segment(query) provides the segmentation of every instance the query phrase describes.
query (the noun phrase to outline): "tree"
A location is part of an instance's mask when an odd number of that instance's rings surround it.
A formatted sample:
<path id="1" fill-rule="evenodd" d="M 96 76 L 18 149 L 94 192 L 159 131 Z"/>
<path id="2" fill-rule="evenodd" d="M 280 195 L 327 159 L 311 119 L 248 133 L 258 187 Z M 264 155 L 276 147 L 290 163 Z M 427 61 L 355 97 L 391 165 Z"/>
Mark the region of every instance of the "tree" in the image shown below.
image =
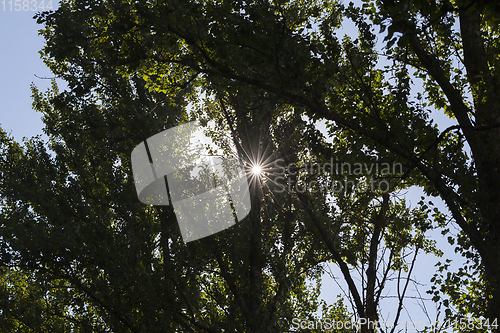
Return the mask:
<path id="1" fill-rule="evenodd" d="M 325 197 L 312 197 L 300 190 L 298 196 L 291 192 L 269 191 L 274 185 L 257 176 L 251 183 L 255 201 L 252 215 L 245 222 L 215 238 L 209 238 L 187 247 L 182 244 L 171 209 L 158 207 L 153 210 L 139 205 L 131 188 L 128 152 L 142 132 L 126 132 L 134 128 L 159 130 L 169 120 L 160 121 L 160 117 L 176 117 L 175 107 L 163 104 L 164 95 L 147 113 L 138 113 L 149 96 L 136 79 L 137 97 L 127 85 L 112 85 L 121 97 L 105 94 L 99 105 L 91 98 L 76 99 L 67 93 L 59 93 L 55 85 L 45 96 L 33 88 L 35 108 L 43 112 L 53 157 L 36 137 L 21 147 L 4 134 L 2 167 L 4 207 L 2 212 L 3 262 L 8 275 L 16 276 L 24 271 L 32 275 L 30 287 L 47 309 L 24 305 L 14 305 L 12 299 L 23 299 L 22 293 L 14 292 L 3 305 L 5 327 L 70 331 L 142 331 L 178 329 L 201 331 L 224 329 L 239 331 L 271 329 L 279 331 L 293 327 L 293 318 L 308 323 L 316 316 L 318 289 L 308 290 L 304 278 L 318 278 L 321 262 L 333 259 L 340 264 L 354 294 L 353 302 L 359 318 L 377 319 L 376 308 L 391 269 L 402 272 L 405 268 L 405 247 L 432 250 L 419 233 L 413 238 L 410 232 L 416 218 L 423 224 L 416 229 L 425 231 L 429 225 L 425 211 L 417 210 L 411 213 L 403 205 L 394 203 L 384 194 L 381 210 L 373 201 L 379 194 L 373 192 L 361 194 L 342 192 L 338 200 L 338 212 L 334 212 Z M 285 144 L 303 150 L 299 134 L 306 124 L 297 118 L 283 122 L 280 126 L 262 126 L 260 117 L 256 123 L 240 115 L 247 127 L 274 130 L 274 135 L 287 137 Z M 343 304 L 323 308 L 323 318 L 348 321 Z M 359 266 L 362 271 L 368 270 L 366 283 L 359 289 L 352 284 L 352 267 Z M 388 258 L 379 259 L 378 246 L 386 228 L 385 243 L 390 249 Z M 296 148 L 283 155 L 299 166 Z M 24 280 L 6 283 L 7 288 L 24 288 Z M 398 217 L 390 224 L 384 220 L 390 208 Z M 375 285 L 377 266 L 382 272 L 382 282 Z M 117 124 L 116 116 L 134 124 Z M 401 236 L 402 222 L 407 236 L 395 238 L 395 232 Z M 324 174 L 317 174 L 318 182 L 326 181 Z M 119 103 L 122 112 L 117 112 L 112 102 Z M 370 251 L 363 246 L 371 236 Z M 259 149 L 243 144 L 241 150 Z M 371 304 L 371 313 L 365 313 L 366 304 Z M 26 307 L 30 308 L 35 316 L 27 316 Z M 361 297 L 365 289 L 371 290 L 371 294 Z M 220 104 L 220 112 L 229 111 Z"/>
<path id="2" fill-rule="evenodd" d="M 430 227 L 429 208 L 424 205 L 412 211 L 380 191 L 332 193 L 312 192 L 335 177 L 307 173 L 307 162 L 326 163 L 333 155 L 342 161 L 402 163 L 404 172 L 391 180 L 390 191 L 415 184 L 443 198 L 463 232 L 458 241 L 463 254 L 471 257 L 473 268 L 481 274 L 481 293 L 467 295 L 469 302 L 463 305 L 463 294 L 451 292 L 461 279 L 449 278 L 444 290 L 464 312 L 494 318 L 498 312 L 495 251 L 495 197 L 486 174 L 495 157 L 486 138 L 497 130 L 492 121 L 474 118 L 485 100 L 490 102 L 489 83 L 462 77 L 460 72 L 452 81 L 451 49 L 466 53 L 484 39 L 493 64 L 496 32 L 488 29 L 497 14 L 488 3 L 366 3 L 364 7 L 344 6 L 334 2 L 251 2 L 235 1 L 213 2 L 179 1 L 136 3 L 86 1 L 62 3 L 58 11 L 39 14 L 47 44 L 42 53 L 54 73 L 67 81 L 70 91 L 61 93 L 55 88 L 45 97 L 34 88 L 34 108 L 43 112 L 54 156 L 35 138 L 22 149 L 3 134 L 2 183 L 3 262 L 67 283 L 78 292 L 69 294 L 70 304 L 85 304 L 82 316 L 73 319 L 81 329 L 122 331 L 239 331 L 288 330 L 292 317 L 313 318 L 317 305 L 315 292 L 306 290 L 306 277 L 317 277 L 321 262 L 332 260 L 340 266 L 345 280 L 352 280 L 352 267 L 359 268 L 366 280 L 361 289 L 351 283 L 349 289 L 358 318 L 378 319 L 378 302 L 389 271 L 405 271 L 404 253 L 409 249 L 435 251 L 422 235 Z M 228 141 L 234 141 L 238 155 L 250 163 L 268 163 L 268 179 L 256 177 L 252 185 L 252 212 L 244 224 L 187 247 L 182 244 L 170 209 L 144 207 L 136 200 L 129 169 L 129 154 L 135 145 L 158 131 L 188 121 L 188 102 L 202 119 L 217 119 L 211 135 L 229 149 Z M 440 133 L 429 117 L 429 107 L 413 97 L 410 80 L 426 73 L 426 102 L 456 117 L 459 124 Z M 286 170 L 283 179 L 297 185 L 302 175 L 317 182 L 306 191 L 279 193 L 272 177 L 278 159 L 299 170 Z M 375 25 L 390 25 L 386 55 L 395 63 L 391 69 L 377 67 Z M 469 37 L 458 37 L 453 28 L 453 19 L 463 16 L 465 32 L 470 12 L 486 10 L 483 27 L 476 24 Z M 359 28 L 360 38 L 339 40 L 335 34 L 343 19 L 352 19 Z M 332 144 L 311 125 L 316 120 L 326 121 Z M 463 103 L 469 85 L 478 104 Z M 434 220 L 444 227 L 443 215 L 435 211 Z M 341 305 L 330 316 L 346 316 Z M 387 256 L 379 255 L 387 245 Z M 348 180 L 359 184 L 358 176 Z M 489 313 L 482 305 L 488 300 Z M 362 331 L 374 331 L 365 325 Z M 466 127 L 472 117 L 476 122 Z"/>
<path id="3" fill-rule="evenodd" d="M 113 3 L 88 2 L 85 9 L 79 5 L 65 6 L 57 13 L 43 15 L 38 18 L 46 24 L 45 37 L 51 41 L 45 49 L 45 55 L 56 63 L 68 59 L 77 59 L 84 65 L 84 57 L 77 53 L 93 54 L 93 59 L 115 57 L 122 73 L 139 72 L 151 88 L 172 94 L 190 82 L 202 82 L 206 91 L 223 90 L 235 91 L 250 87 L 284 103 L 315 120 L 326 120 L 332 135 L 344 137 L 347 144 L 403 163 L 406 168 L 403 178 L 406 183 L 422 186 L 428 194 L 440 196 L 447 205 L 454 221 L 463 230 L 458 238 L 459 251 L 471 260 L 471 268 L 482 278 L 481 292 L 471 295 L 464 310 L 476 316 L 483 315 L 493 320 L 498 317 L 500 293 L 498 285 L 498 206 L 497 138 L 498 130 L 496 91 L 497 36 L 498 10 L 495 3 L 483 1 L 366 1 L 363 6 L 348 5 L 345 10 L 336 2 L 241 2 L 184 2 L 169 1 L 152 4 L 131 4 L 123 7 Z M 388 28 L 384 57 L 393 62 L 392 68 L 377 68 L 378 50 L 373 29 L 378 26 L 383 31 Z M 339 40 L 334 33 L 344 17 L 353 20 L 359 29 L 360 38 Z M 432 107 L 442 110 L 457 123 L 440 133 L 429 116 Z M 72 24 L 76 19 L 72 12 L 78 12 L 80 23 L 92 18 L 100 18 L 99 23 L 85 31 L 57 20 L 62 17 Z M 412 94 L 412 82 L 423 78 L 423 94 Z M 71 35 L 71 42 L 63 49 L 58 41 Z M 462 296 L 450 294 L 452 301 L 460 306 Z M 451 286 L 457 286 L 460 276 L 452 275 Z M 63 76 L 63 72 L 54 66 L 55 72 Z M 117 19 L 109 19 L 111 11 Z"/>
<path id="4" fill-rule="evenodd" d="M 151 207 L 141 204 L 136 198 L 130 167 L 130 153 L 135 145 L 164 128 L 187 120 L 182 92 L 177 99 L 166 99 L 164 94 L 149 93 L 139 78 L 125 79 L 116 73 L 96 71 L 102 81 L 95 87 L 95 95 L 78 98 L 78 92 L 59 92 L 56 85 L 44 95 L 33 86 L 34 107 L 43 113 L 50 142 L 48 147 L 35 137 L 21 146 L 2 132 L 1 188 L 2 264 L 9 277 L 25 273 L 32 278 L 33 296 L 51 300 L 45 307 L 31 307 L 31 313 L 26 313 L 12 299 L 18 298 L 22 304 L 23 292 L 12 293 L 2 305 L 4 326 L 23 328 L 89 332 L 123 331 L 138 332 L 164 331 L 211 332 L 223 330 L 243 332 L 284 331 L 290 327 L 292 318 L 312 319 L 317 308 L 318 287 L 314 286 L 320 272 L 317 263 L 325 260 L 314 242 L 299 243 L 295 239 L 308 240 L 301 225 L 291 229 L 285 238 L 280 232 L 286 221 L 277 217 L 263 218 L 264 210 L 254 209 L 246 222 L 219 235 L 198 241 L 194 246 L 186 246 L 182 241 L 172 210 L 167 207 Z M 343 306 L 329 308 L 328 316 L 343 316 Z M 7 288 L 24 288 L 25 280 L 21 280 L 6 284 Z M 259 191 L 253 191 L 257 197 L 255 204 L 258 208 Z M 53 320 L 61 326 L 54 329 Z"/>

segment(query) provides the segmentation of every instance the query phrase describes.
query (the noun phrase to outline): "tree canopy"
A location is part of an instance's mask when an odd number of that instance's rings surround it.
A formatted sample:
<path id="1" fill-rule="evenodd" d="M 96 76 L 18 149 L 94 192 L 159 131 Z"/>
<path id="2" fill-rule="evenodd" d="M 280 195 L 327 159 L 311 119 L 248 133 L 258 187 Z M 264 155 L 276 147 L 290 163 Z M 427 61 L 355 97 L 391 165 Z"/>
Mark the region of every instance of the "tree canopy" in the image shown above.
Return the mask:
<path id="1" fill-rule="evenodd" d="M 430 294 L 446 307 L 446 318 L 485 318 L 492 324 L 500 314 L 500 241 L 500 170 L 500 109 L 497 101 L 498 23 L 500 11 L 496 2 L 464 0 L 450 1 L 367 0 L 346 5 L 336 1 L 222 1 L 160 0 L 156 1 L 62 1 L 58 9 L 36 15 L 46 44 L 40 54 L 56 76 L 66 81 L 69 89 L 61 92 L 55 83 L 45 94 L 33 86 L 33 108 L 42 113 L 48 144 L 35 137 L 21 145 L 1 131 L 0 189 L 1 267 L 0 325 L 8 330 L 69 332 L 270 332 L 300 331 L 293 323 L 324 318 L 338 321 L 356 319 L 379 321 L 384 288 L 394 279 L 399 291 L 394 320 L 399 321 L 417 254 L 423 252 L 441 253 L 425 232 L 438 228 L 446 236 L 452 223 L 460 228 L 459 236 L 447 238 L 468 262 L 459 272 L 447 271 L 447 262 L 438 268 Z M 252 206 L 250 214 L 235 226 L 214 235 L 184 245 L 171 206 L 145 206 L 137 199 L 130 162 L 132 149 L 151 135 L 197 118 L 225 154 L 238 157 L 248 167 L 260 165 L 262 174 L 248 176 Z M 329 305 L 318 299 L 325 262 L 337 265 L 349 288 L 343 300 Z M 450 212 L 442 212 L 423 201 L 411 208 L 397 192 L 412 186 L 422 187 L 428 196 L 440 196 Z M 314 170 L 314 165 L 361 165 L 360 173 Z M 444 112 L 455 124 L 441 131 L 432 116 Z M 341 26 L 352 20 L 359 36 L 341 35 Z M 360 325 L 361 332 L 396 331 L 392 328 Z M 380 165 L 401 166 L 385 173 Z M 495 327 L 472 328 L 478 333 Z M 345 184 L 341 192 L 331 184 Z"/>

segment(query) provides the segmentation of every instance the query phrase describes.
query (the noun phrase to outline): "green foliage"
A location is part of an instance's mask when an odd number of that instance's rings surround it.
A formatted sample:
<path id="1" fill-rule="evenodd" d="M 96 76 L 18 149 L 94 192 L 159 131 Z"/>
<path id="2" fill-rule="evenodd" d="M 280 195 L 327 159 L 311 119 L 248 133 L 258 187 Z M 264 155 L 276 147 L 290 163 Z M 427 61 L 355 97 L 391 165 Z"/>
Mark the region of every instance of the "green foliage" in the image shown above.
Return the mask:
<path id="1" fill-rule="evenodd" d="M 0 324 L 11 329 L 26 329 L 21 325 L 34 325 L 35 329 L 152 332 L 282 332 L 290 329 L 294 318 L 314 320 L 321 305 L 325 317 L 340 319 L 351 315 L 376 321 L 385 284 L 394 274 L 401 294 L 395 314 L 397 322 L 418 252 L 443 254 L 425 234 L 434 227 L 449 232 L 446 215 L 423 201 L 411 209 L 396 193 L 412 186 L 421 186 L 427 194 L 443 198 L 460 233 L 448 239 L 469 262 L 457 272 L 448 272 L 448 263 L 439 266 L 431 294 L 436 302 L 442 301 L 447 319 L 471 316 L 498 317 L 500 313 L 500 265 L 498 261 L 500 164 L 498 84 L 498 8 L 492 1 L 366 1 L 360 6 L 333 1 L 127 1 L 62 1 L 57 11 L 37 14 L 46 44 L 40 55 L 53 72 L 68 83 L 69 90 L 61 93 L 55 84 L 46 94 L 33 87 L 33 108 L 42 113 L 49 142 L 34 138 L 20 145 L 1 132 L 0 186 L 3 283 L 2 299 L 10 315 Z M 145 207 L 137 201 L 130 166 L 130 151 L 149 136 L 196 118 L 204 122 L 206 131 L 225 151 L 238 157 L 247 165 L 262 164 L 264 176 L 249 178 L 253 212 L 233 228 L 187 245 L 183 244 L 170 207 Z M 349 289 L 346 295 L 353 301 L 350 311 L 340 302 L 330 306 L 319 302 L 319 282 L 325 263 L 338 265 Z M 310 172 L 310 166 L 332 162 L 337 163 L 401 165 L 399 172 Z M 440 133 L 431 115 L 439 110 L 456 123 Z M 334 191 L 333 182 L 373 186 L 364 191 Z M 344 20 L 355 22 L 358 37 L 337 36 Z M 19 315 L 26 298 L 35 300 L 31 312 Z M 276 175 L 296 189 L 282 191 Z M 361 289 L 354 283 L 353 270 L 361 271 Z M 375 29 L 385 35 L 382 50 Z M 281 173 L 276 161 L 292 167 Z M 326 127 L 327 136 L 314 126 L 319 122 Z M 421 81 L 421 90 L 413 89 Z"/>

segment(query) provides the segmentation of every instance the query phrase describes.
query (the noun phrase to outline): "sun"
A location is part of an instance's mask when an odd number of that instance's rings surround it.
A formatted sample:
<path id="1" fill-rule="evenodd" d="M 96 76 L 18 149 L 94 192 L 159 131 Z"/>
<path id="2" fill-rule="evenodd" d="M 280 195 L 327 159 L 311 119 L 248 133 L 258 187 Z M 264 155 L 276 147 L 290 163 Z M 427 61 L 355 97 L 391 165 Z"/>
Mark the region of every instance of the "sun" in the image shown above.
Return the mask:
<path id="1" fill-rule="evenodd" d="M 262 171 L 262 167 L 259 165 L 254 165 L 251 170 L 254 175 L 260 175 Z"/>

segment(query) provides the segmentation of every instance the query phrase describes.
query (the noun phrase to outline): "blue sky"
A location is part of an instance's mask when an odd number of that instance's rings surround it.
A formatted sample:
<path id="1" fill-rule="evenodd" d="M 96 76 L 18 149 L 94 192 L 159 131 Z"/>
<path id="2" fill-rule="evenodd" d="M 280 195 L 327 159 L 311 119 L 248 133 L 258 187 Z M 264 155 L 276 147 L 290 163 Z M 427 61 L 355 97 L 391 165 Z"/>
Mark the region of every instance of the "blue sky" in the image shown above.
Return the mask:
<path id="1" fill-rule="evenodd" d="M 0 3 L 0 43 L 2 51 L 0 55 L 0 62 L 1 66 L 0 75 L 0 125 L 6 132 L 11 134 L 18 142 L 24 137 L 30 137 L 42 133 L 43 124 L 41 120 L 41 114 L 32 110 L 30 84 L 35 83 L 41 91 L 45 91 L 50 85 L 50 80 L 37 79 L 35 75 L 42 77 L 52 77 L 51 73 L 39 57 L 38 51 L 43 47 L 43 38 L 37 34 L 40 27 L 33 18 L 36 12 L 30 11 L 16 11 L 4 10 Z M 53 1 L 54 7 L 57 2 Z"/>
<path id="2" fill-rule="evenodd" d="M 35 77 L 52 77 L 50 70 L 45 66 L 39 56 L 38 52 L 43 46 L 43 38 L 37 34 L 40 27 L 33 18 L 35 12 L 29 11 L 3 11 L 0 3 L 0 44 L 2 48 L 0 55 L 1 72 L 0 91 L 0 126 L 14 137 L 16 141 L 21 141 L 23 137 L 31 137 L 42 133 L 43 126 L 41 115 L 33 110 L 31 97 L 30 84 L 34 83 L 41 91 L 45 91 L 50 85 L 50 81 Z M 417 261 L 416 276 L 418 281 L 428 285 L 421 288 L 421 293 L 425 298 L 425 291 L 430 288 L 429 280 L 434 272 L 434 264 L 439 260 L 443 261 L 447 258 L 453 258 L 460 263 L 460 258 L 455 255 L 452 248 L 447 243 L 438 233 L 433 233 L 445 253 L 444 258 L 438 259 L 432 256 L 422 255 Z M 322 296 L 329 301 L 334 301 L 337 295 L 341 293 L 335 282 L 326 276 Z M 414 301 L 410 300 L 407 305 L 411 312 L 415 312 L 414 320 L 425 320 L 416 313 L 421 311 Z M 421 191 L 416 190 L 407 196 L 414 208 L 419 199 Z M 383 303 L 383 311 L 387 311 L 394 317 L 396 308 L 393 302 L 388 302 L 391 304 Z M 442 129 L 446 128 L 450 120 L 442 116 L 437 117 Z M 433 201 L 446 212 L 444 205 L 438 200 Z M 434 305 L 431 301 L 428 305 L 433 315 Z M 389 294 L 394 294 L 395 290 L 390 288 L 386 290 Z M 339 277 L 339 283 L 342 284 L 343 279 Z M 59 79 L 60 86 L 65 86 Z"/>

